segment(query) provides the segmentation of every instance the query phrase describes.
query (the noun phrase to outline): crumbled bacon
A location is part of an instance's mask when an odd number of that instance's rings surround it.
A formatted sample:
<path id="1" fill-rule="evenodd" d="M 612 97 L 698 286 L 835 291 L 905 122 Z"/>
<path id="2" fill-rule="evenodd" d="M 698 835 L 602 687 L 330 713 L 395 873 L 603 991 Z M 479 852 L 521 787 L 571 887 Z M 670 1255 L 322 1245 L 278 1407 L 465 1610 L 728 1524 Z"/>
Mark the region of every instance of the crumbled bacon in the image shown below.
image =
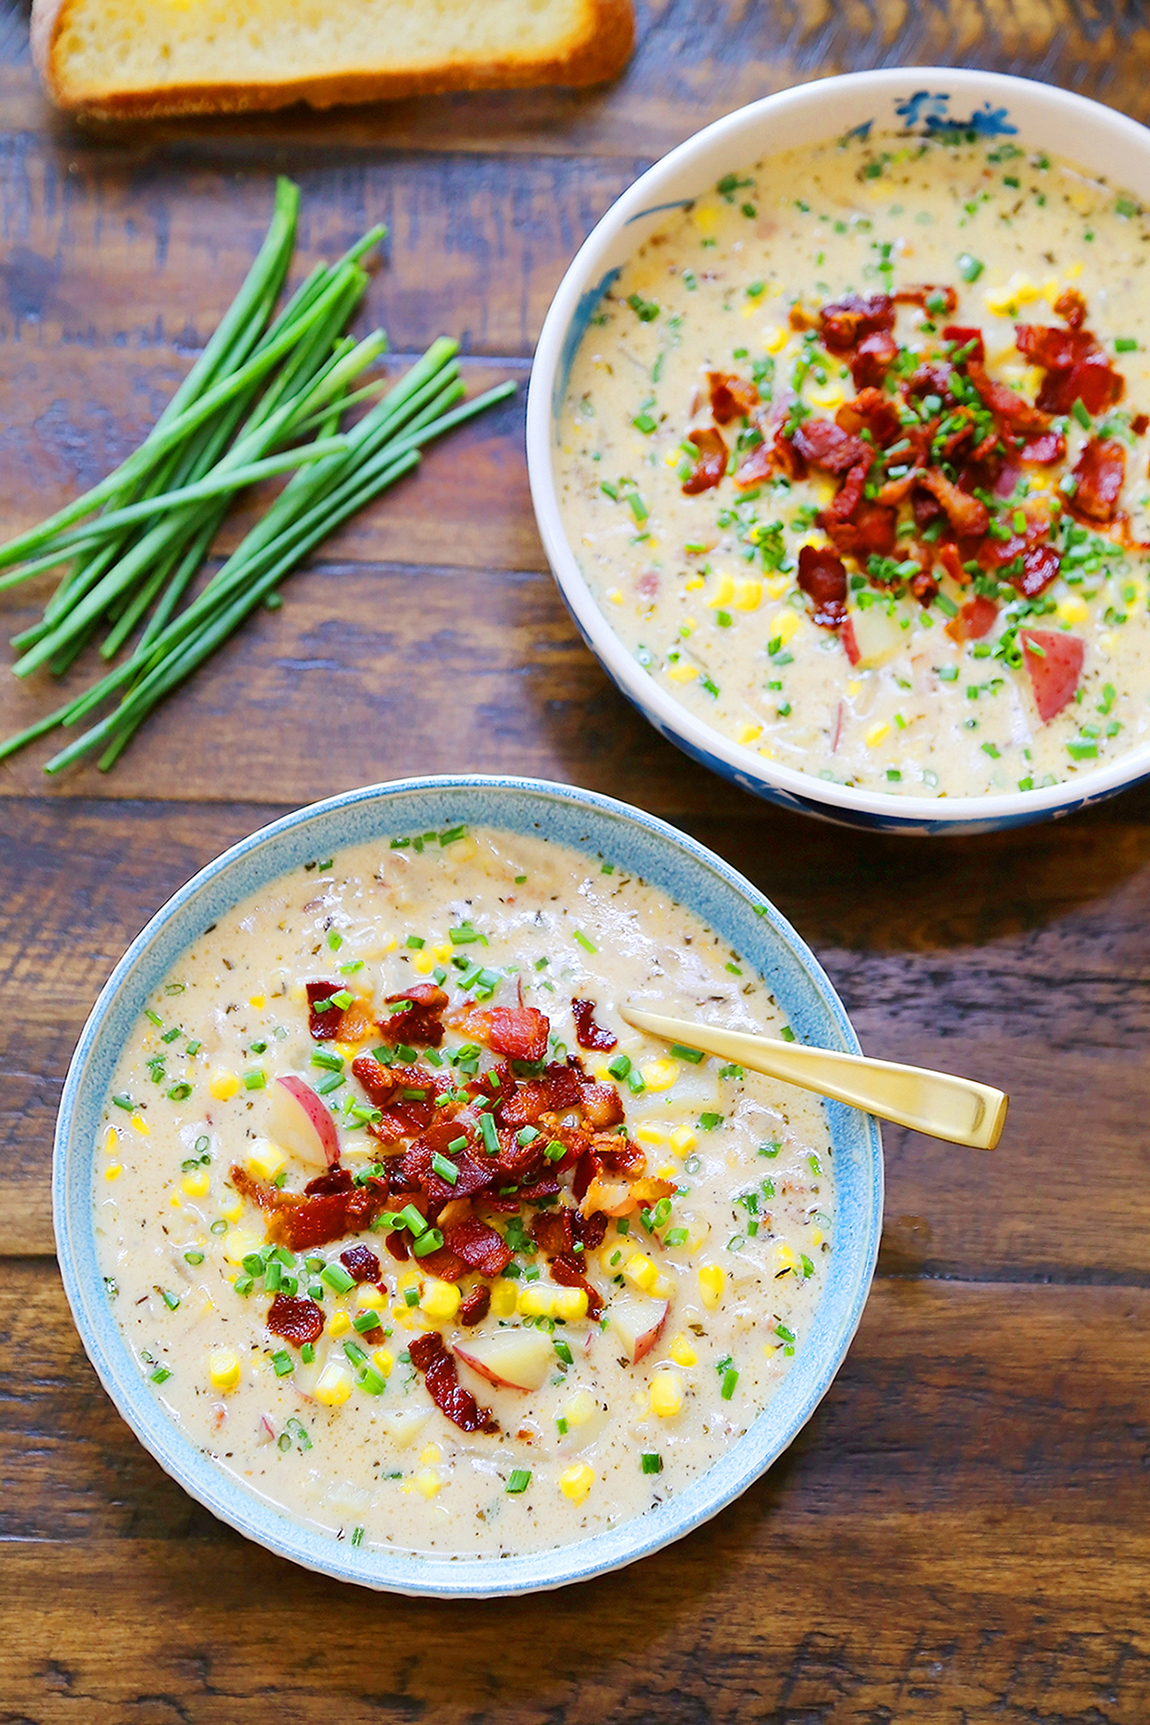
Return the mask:
<path id="1" fill-rule="evenodd" d="M 879 330 L 863 337 L 850 361 L 850 367 L 855 387 L 859 390 L 878 385 L 897 356 L 898 346 L 890 330 Z"/>
<path id="2" fill-rule="evenodd" d="M 462 1220 L 452 1227 L 444 1230 L 444 1245 L 470 1269 L 492 1278 L 499 1275 L 511 1261 L 513 1254 L 497 1231 L 477 1216 L 472 1215 Z"/>
<path id="3" fill-rule="evenodd" d="M 1062 460 L 1066 453 L 1066 438 L 1061 432 L 1047 431 L 1030 438 L 1023 446 L 1019 453 L 1021 461 L 1042 465 L 1048 465 Z"/>
<path id="4" fill-rule="evenodd" d="M 798 425 L 793 436 L 794 447 L 807 461 L 834 474 L 841 474 L 861 463 L 872 464 L 874 452 L 862 439 L 844 431 L 834 420 L 813 418 Z"/>
<path id="5" fill-rule="evenodd" d="M 760 395 L 754 383 L 735 374 L 709 372 L 708 379 L 712 415 L 717 424 L 724 425 L 737 418 L 750 415 L 754 408 L 760 405 Z"/>
<path id="6" fill-rule="evenodd" d="M 851 518 L 862 499 L 871 463 L 869 457 L 850 469 L 839 491 L 820 517 L 824 525 L 829 521 L 843 522 Z"/>
<path id="7" fill-rule="evenodd" d="M 549 1063 L 540 1079 L 519 1080 L 513 1095 L 501 1101 L 498 1112 L 502 1124 L 518 1127 L 535 1124 L 544 1113 L 553 1113 L 580 1106 L 582 1094 L 580 1075 L 576 1069 L 560 1063 Z"/>
<path id="8" fill-rule="evenodd" d="M 452 1148 L 462 1137 L 472 1143 L 474 1135 L 461 1120 L 433 1123 L 410 1144 L 400 1163 L 400 1170 L 406 1178 L 417 1183 L 432 1203 L 443 1204 L 454 1198 L 463 1198 L 483 1190 L 494 1182 L 493 1159 L 483 1158 L 477 1160 L 469 1148 Z M 433 1170 L 432 1162 L 437 1155 L 451 1162 L 458 1172 L 454 1183 L 445 1180 Z"/>
<path id="9" fill-rule="evenodd" d="M 949 325 L 942 330 L 943 340 L 953 344 L 953 357 L 962 354 L 961 364 L 968 364 L 972 360 L 980 366 L 985 363 L 985 349 L 981 331 L 975 328 Z"/>
<path id="10" fill-rule="evenodd" d="M 551 1024 L 546 1015 L 534 1008 L 481 1007 L 471 1001 L 450 1015 L 449 1022 L 463 1033 L 509 1059 L 537 1063 L 546 1057 Z"/>
<path id="11" fill-rule="evenodd" d="M 617 1038 L 613 1033 L 598 1024 L 594 1018 L 595 1003 L 590 1000 L 573 998 L 571 1004 L 576 1030 L 576 1039 L 579 1046 L 587 1050 L 607 1051 L 617 1046 Z"/>
<path id="12" fill-rule="evenodd" d="M 379 1029 L 385 1043 L 437 1047 L 442 1043 L 444 1032 L 442 1014 L 448 1003 L 448 995 L 434 984 L 419 983 L 401 993 L 388 996 L 385 1001 L 385 1010 L 379 1023 Z"/>
<path id="13" fill-rule="evenodd" d="M 957 291 L 950 285 L 922 284 L 915 286 L 906 286 L 894 292 L 893 296 L 895 303 L 915 304 L 924 309 L 930 309 L 933 316 L 942 316 L 951 315 L 957 307 Z M 944 302 L 940 307 L 937 303 L 940 299 Z"/>
<path id="14" fill-rule="evenodd" d="M 1019 575 L 1012 577 L 1013 583 L 1020 594 L 1029 599 L 1039 596 L 1057 577 L 1060 571 L 1061 557 L 1050 545 L 1041 543 L 1030 546 L 1023 554 L 1023 572 Z"/>
<path id="15" fill-rule="evenodd" d="M 960 537 L 985 535 L 989 524 L 989 517 L 985 506 L 981 501 L 962 490 L 936 468 L 929 468 L 920 475 L 919 484 L 931 493 L 946 513 L 954 530 Z"/>
<path id="16" fill-rule="evenodd" d="M 604 1131 L 623 1122 L 624 1114 L 621 1096 L 614 1085 L 586 1079 L 581 1083 L 581 1105 L 589 1126 L 595 1131 Z"/>
<path id="17" fill-rule="evenodd" d="M 457 1322 L 464 1327 L 471 1327 L 481 1322 L 488 1315 L 491 1299 L 490 1289 L 485 1284 L 475 1284 L 463 1298 L 457 1312 Z"/>
<path id="18" fill-rule="evenodd" d="M 357 1284 L 366 1282 L 379 1283 L 381 1269 L 378 1257 L 371 1249 L 361 1242 L 340 1253 L 340 1261 Z"/>
<path id="19" fill-rule="evenodd" d="M 688 495 L 696 495 L 719 485 L 727 470 L 728 450 L 720 432 L 713 427 L 694 429 L 688 433 L 686 441 L 693 445 L 698 452 L 697 458 L 688 476 L 682 483 L 682 491 Z"/>
<path id="20" fill-rule="evenodd" d="M 868 335 L 880 330 L 892 329 L 894 321 L 894 304 L 889 295 L 879 294 L 864 297 L 849 293 L 843 299 L 820 308 L 821 339 L 829 351 L 840 356 L 846 355 Z"/>
<path id="21" fill-rule="evenodd" d="M 880 388 L 869 387 L 863 389 L 853 398 L 839 407 L 835 416 L 837 424 L 846 432 L 857 434 L 865 429 L 869 433 L 875 447 L 884 447 L 898 438 L 904 432 L 896 409 Z"/>
<path id="22" fill-rule="evenodd" d="M 296 1347 L 315 1342 L 324 1330 L 324 1317 L 322 1309 L 310 1298 L 289 1296 L 279 1291 L 275 1296 L 266 1319 L 267 1329 Z"/>
<path id="23" fill-rule="evenodd" d="M 1069 413 L 1080 400 L 1090 415 L 1098 415 L 1117 403 L 1124 393 L 1124 378 L 1112 369 L 1104 354 L 1100 353 L 1088 357 L 1067 372 L 1049 372 L 1037 396 L 1037 406 L 1049 413 Z"/>
<path id="24" fill-rule="evenodd" d="M 1066 288 L 1055 301 L 1053 307 L 1054 312 L 1068 323 L 1072 329 L 1079 329 L 1084 322 L 1086 314 L 1086 305 L 1084 297 L 1077 289 Z"/>
<path id="25" fill-rule="evenodd" d="M 338 1037 L 342 1010 L 338 1005 L 332 1004 L 332 997 L 340 993 L 342 986 L 339 982 L 310 981 L 305 984 L 309 1006 L 309 1032 L 313 1039 L 319 1041 L 333 1040 Z M 318 1011 L 316 1006 L 324 1003 L 324 1010 Z"/>
<path id="26" fill-rule="evenodd" d="M 1048 421 L 1040 395 L 1038 407 L 1033 406 L 1009 386 L 991 379 L 980 361 L 972 357 L 966 363 L 968 375 L 984 404 L 1001 419 L 1005 419 L 1012 428 L 1025 433 L 1048 430 Z"/>
<path id="27" fill-rule="evenodd" d="M 367 1229 L 387 1201 L 387 1184 L 371 1180 L 357 1188 L 347 1170 L 336 1168 L 310 1182 L 303 1195 L 280 1192 L 268 1182 L 257 1180 L 239 1164 L 230 1168 L 230 1182 L 240 1194 L 257 1204 L 268 1217 L 267 1236 L 293 1251 L 304 1251 Z"/>
<path id="28" fill-rule="evenodd" d="M 1099 350 L 1095 338 L 1086 331 L 1020 323 L 1016 325 L 1016 344 L 1020 352 L 1035 365 L 1050 371 L 1068 371 Z"/>
<path id="29" fill-rule="evenodd" d="M 845 567 L 836 552 L 830 548 L 804 545 L 799 552 L 797 580 L 800 587 L 813 601 L 812 619 L 822 627 L 839 628 L 846 617 L 847 578 Z"/>
<path id="30" fill-rule="evenodd" d="M 374 1106 L 382 1109 L 388 1105 L 399 1083 L 394 1069 L 385 1066 L 372 1055 L 360 1055 L 352 1061 L 352 1071 Z"/>
<path id="31" fill-rule="evenodd" d="M 1125 477 L 1125 454 L 1122 444 L 1112 439 L 1092 438 L 1084 447 L 1073 470 L 1076 488 L 1067 505 L 1074 514 L 1085 517 L 1092 522 L 1106 524 L 1113 522 L 1117 514 Z"/>
<path id="32" fill-rule="evenodd" d="M 428 1390 L 435 1404 L 448 1419 L 465 1432 L 496 1432 L 499 1428 L 489 1409 L 479 1407 L 474 1396 L 459 1384 L 455 1360 L 437 1331 L 426 1331 L 417 1336 L 410 1342 L 408 1352 L 413 1365 L 423 1373 Z"/>

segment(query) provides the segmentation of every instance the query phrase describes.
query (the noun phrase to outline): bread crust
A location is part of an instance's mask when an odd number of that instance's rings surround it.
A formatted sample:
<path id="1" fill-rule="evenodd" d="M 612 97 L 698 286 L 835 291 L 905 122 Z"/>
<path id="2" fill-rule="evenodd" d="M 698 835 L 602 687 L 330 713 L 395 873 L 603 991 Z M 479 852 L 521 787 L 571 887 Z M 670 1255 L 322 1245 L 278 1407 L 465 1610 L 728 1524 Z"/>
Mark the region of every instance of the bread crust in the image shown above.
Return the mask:
<path id="1" fill-rule="evenodd" d="M 413 72 L 381 70 L 298 77 L 270 83 L 197 84 L 124 92 L 111 89 L 80 98 L 70 96 L 56 58 L 68 0 L 32 0 L 32 50 L 35 63 L 54 103 L 64 110 L 100 119 L 141 119 L 270 110 L 302 101 L 315 108 L 450 92 L 555 85 L 580 87 L 607 81 L 621 72 L 634 47 L 633 0 L 590 0 L 587 33 L 563 53 L 534 59 L 485 61 Z"/>

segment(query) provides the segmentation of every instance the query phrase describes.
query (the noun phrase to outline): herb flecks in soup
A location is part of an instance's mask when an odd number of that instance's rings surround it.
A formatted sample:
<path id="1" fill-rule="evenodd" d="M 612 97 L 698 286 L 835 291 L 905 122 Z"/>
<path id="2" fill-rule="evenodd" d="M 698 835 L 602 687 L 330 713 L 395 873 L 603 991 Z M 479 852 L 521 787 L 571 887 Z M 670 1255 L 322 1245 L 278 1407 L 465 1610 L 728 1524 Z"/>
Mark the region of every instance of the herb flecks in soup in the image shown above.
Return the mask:
<path id="1" fill-rule="evenodd" d="M 1150 736 L 1150 621 L 1147 598 L 1150 231 L 1142 205 L 1065 163 L 1007 144 L 875 137 L 790 153 L 720 180 L 716 193 L 670 218 L 625 267 L 593 318 L 573 366 L 558 458 L 563 512 L 581 566 L 612 625 L 646 668 L 694 715 L 769 759 L 834 781 L 904 794 L 974 795 L 1054 785 L 1129 750 Z"/>
<path id="2" fill-rule="evenodd" d="M 157 992 L 118 1065 L 95 1172 L 96 1225 L 109 1297 L 142 1370 L 193 1442 L 286 1515 L 357 1543 L 439 1554 L 484 1555 L 565 1544 L 638 1515 L 683 1487 L 727 1450 L 776 1391 L 822 1292 L 834 1210 L 829 1147 L 821 1104 L 789 1088 L 629 1030 L 617 1010 L 627 998 L 742 1029 L 791 1034 L 761 980 L 696 917 L 641 880 L 541 839 L 457 829 L 353 850 L 278 880 L 204 933 Z"/>

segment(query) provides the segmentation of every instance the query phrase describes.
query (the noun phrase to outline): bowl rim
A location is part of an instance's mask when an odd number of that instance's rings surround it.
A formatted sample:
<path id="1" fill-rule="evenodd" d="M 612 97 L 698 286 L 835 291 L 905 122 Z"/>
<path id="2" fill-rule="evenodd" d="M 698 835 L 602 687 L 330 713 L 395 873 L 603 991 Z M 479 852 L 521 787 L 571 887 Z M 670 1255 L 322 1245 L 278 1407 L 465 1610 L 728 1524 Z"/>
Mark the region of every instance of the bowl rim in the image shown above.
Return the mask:
<path id="1" fill-rule="evenodd" d="M 530 488 L 539 531 L 554 579 L 586 640 L 618 686 L 646 716 L 657 715 L 657 727 L 696 757 L 722 762 L 740 783 L 781 795 L 795 806 L 822 805 L 829 818 L 861 816 L 893 829 L 912 826 L 921 831 L 1003 826 L 1046 818 L 1088 805 L 1131 785 L 1150 772 L 1150 741 L 1088 773 L 1036 791 L 935 798 L 840 785 L 767 759 L 714 728 L 677 701 L 627 650 L 590 590 L 563 526 L 554 471 L 554 389 L 564 363 L 571 322 L 587 294 L 602 292 L 604 255 L 628 223 L 665 202 L 673 181 L 701 153 L 727 136 L 746 160 L 746 145 L 733 142 L 761 122 L 824 106 L 832 112 L 838 99 L 858 93 L 904 94 L 914 81 L 946 80 L 953 91 L 1048 103 L 1070 122 L 1087 119 L 1112 130 L 1117 140 L 1150 159 L 1150 128 L 1090 98 L 1034 79 L 973 68 L 913 65 L 881 68 L 820 78 L 782 90 L 727 113 L 680 143 L 639 176 L 602 216 L 575 255 L 553 297 L 535 350 L 527 402 L 526 443 Z"/>
<path id="2" fill-rule="evenodd" d="M 203 1454 L 147 1387 L 102 1293 L 80 1274 L 75 1243 L 92 1216 L 91 1179 L 77 1183 L 84 1145 L 76 1142 L 77 1116 L 87 1099 L 89 1063 L 106 1020 L 132 974 L 174 918 L 208 885 L 260 848 L 271 847 L 298 830 L 372 801 L 388 802 L 411 793 L 476 791 L 549 798 L 632 824 L 718 878 L 719 884 L 743 898 L 797 964 L 848 1051 L 859 1052 L 859 1043 L 844 1006 L 812 951 L 765 895 L 710 849 L 659 818 L 618 800 L 573 786 L 523 777 L 488 775 L 439 775 L 391 781 L 343 792 L 293 811 L 248 834 L 201 868 L 160 906 L 118 961 L 88 1016 L 69 1066 L 57 1119 L 52 1168 L 53 1219 L 60 1272 L 72 1315 L 89 1359 L 118 1412 L 154 1459 L 192 1498 L 251 1541 L 316 1573 L 409 1597 L 486 1598 L 545 1591 L 612 1572 L 671 1544 L 715 1516 L 768 1470 L 807 1424 L 834 1381 L 858 1327 L 873 1280 L 882 1222 L 884 1181 L 881 1137 L 874 1117 L 859 1115 L 858 1181 L 865 1207 L 842 1300 L 844 1311 L 809 1385 L 789 1416 L 782 1439 L 759 1454 L 752 1439 L 774 1398 L 722 1458 L 666 1503 L 681 1510 L 656 1531 L 649 1512 L 589 1538 L 507 1559 L 491 1557 L 429 1558 L 399 1548 L 371 1547 L 363 1554 L 326 1535 L 319 1536 L 275 1511 L 260 1528 L 255 1522 L 267 1500 Z M 696 1490 L 742 1448 L 746 1457 L 721 1489 L 710 1494 Z M 830 1129 L 841 1105 L 827 1103 Z M 310 1555 L 300 1549 L 301 1542 L 317 1547 Z"/>

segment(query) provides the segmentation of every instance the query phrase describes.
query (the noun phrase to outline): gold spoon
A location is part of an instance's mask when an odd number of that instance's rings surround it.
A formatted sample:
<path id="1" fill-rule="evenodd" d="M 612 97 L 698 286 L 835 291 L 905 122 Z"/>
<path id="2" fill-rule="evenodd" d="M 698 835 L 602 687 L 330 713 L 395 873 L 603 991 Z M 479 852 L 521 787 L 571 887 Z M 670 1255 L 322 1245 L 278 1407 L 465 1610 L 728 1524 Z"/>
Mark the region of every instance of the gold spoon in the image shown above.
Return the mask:
<path id="1" fill-rule="evenodd" d="M 732 1062 L 861 1109 L 879 1117 L 941 1139 L 979 1149 L 993 1150 L 999 1141 L 1007 1113 L 1008 1097 L 998 1089 L 953 1075 L 699 1024 L 644 1011 L 628 1005 L 621 1009 L 621 1017 L 634 1028 Z"/>

